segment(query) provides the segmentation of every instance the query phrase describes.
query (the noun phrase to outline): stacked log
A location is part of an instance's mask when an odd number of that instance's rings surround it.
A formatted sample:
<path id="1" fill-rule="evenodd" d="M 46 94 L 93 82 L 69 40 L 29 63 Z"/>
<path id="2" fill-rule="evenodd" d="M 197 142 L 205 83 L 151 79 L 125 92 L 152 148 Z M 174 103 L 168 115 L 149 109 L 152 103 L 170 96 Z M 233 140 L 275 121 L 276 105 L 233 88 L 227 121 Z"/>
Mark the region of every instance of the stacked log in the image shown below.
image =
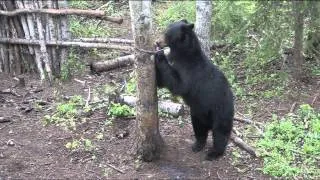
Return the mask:
<path id="1" fill-rule="evenodd" d="M 1 43 L 0 48 L 0 72 L 5 72 L 14 75 L 30 72 L 31 73 L 37 72 L 40 76 L 41 82 L 47 78 L 51 82 L 54 76 L 60 74 L 60 65 L 62 57 L 58 55 L 59 49 L 54 46 L 47 46 L 46 41 L 51 41 L 62 40 L 61 35 L 59 38 L 57 31 L 64 32 L 69 27 L 66 27 L 67 24 L 66 17 L 56 18 L 49 14 L 38 14 L 22 13 L 24 14 L 1 16 L 0 21 L 4 27 L 0 27 L 0 37 L 7 39 L 22 39 L 28 42 L 34 40 L 39 41 L 39 46 L 35 46 L 29 43 L 23 44 L 20 43 L 10 44 Z M 12 1 L 0 1 L 0 8 L 4 13 L 9 12 L 15 12 L 15 10 L 24 9 L 34 10 L 38 9 L 40 10 L 44 8 L 57 9 L 59 8 L 57 0 L 35 1 L 25 0 L 16 0 Z M 64 34 L 64 39 L 70 38 Z M 62 28 L 61 24 L 65 24 Z M 63 58 L 67 58 L 65 54 Z"/>
<path id="2" fill-rule="evenodd" d="M 68 47 L 97 48 L 103 48 L 116 49 L 130 51 L 133 41 L 113 38 L 82 38 L 71 41 L 68 25 L 67 15 L 89 16 L 120 24 L 123 22 L 123 18 L 111 17 L 105 16 L 105 12 L 101 10 L 68 9 L 67 0 L 44 0 L 40 1 L 34 0 L 12 0 L 10 1 L 0 1 L 0 22 L 4 26 L 0 26 L 0 71 L 14 75 L 29 72 L 35 72 L 39 73 L 41 81 L 48 79 L 51 83 L 54 76 L 59 76 L 61 68 L 67 59 L 68 51 Z"/>

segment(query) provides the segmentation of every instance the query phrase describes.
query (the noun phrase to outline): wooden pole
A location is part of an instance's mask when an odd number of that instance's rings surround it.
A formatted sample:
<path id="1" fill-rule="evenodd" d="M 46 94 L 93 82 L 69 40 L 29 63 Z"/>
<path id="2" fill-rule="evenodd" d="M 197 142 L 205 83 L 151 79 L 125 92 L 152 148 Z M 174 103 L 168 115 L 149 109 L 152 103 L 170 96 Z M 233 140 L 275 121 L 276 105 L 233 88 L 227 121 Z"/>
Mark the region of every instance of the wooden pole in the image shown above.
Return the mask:
<path id="1" fill-rule="evenodd" d="M 59 39 L 63 41 L 68 40 L 71 38 L 70 32 L 68 30 L 68 17 L 65 15 L 61 15 L 59 19 L 60 20 L 59 25 L 60 28 L 57 29 L 61 32 L 60 33 Z M 60 47 L 61 51 L 60 52 L 60 58 L 61 60 L 60 71 L 63 66 L 64 66 L 66 61 L 67 61 L 68 55 L 68 49 L 64 47 Z M 68 8 L 68 4 L 67 0 L 60 0 L 62 1 L 58 1 L 58 8 L 61 9 L 59 8 L 63 9 Z"/>
<path id="2" fill-rule="evenodd" d="M 63 41 L 57 40 L 59 41 L 46 41 L 46 43 L 45 44 L 49 46 L 57 46 L 72 47 L 91 48 L 100 48 L 113 49 L 124 50 L 128 51 L 133 50 L 133 47 L 129 46 L 119 45 L 115 44 L 97 43 L 76 42 L 67 41 Z M 12 38 L 0 38 L 0 43 L 12 44 L 16 44 L 35 45 L 40 45 L 41 41 L 39 40 L 31 40 Z"/>
<path id="3" fill-rule="evenodd" d="M 35 54 L 35 58 L 36 64 L 40 78 L 41 81 L 45 80 L 45 76 L 42 64 L 40 49 L 41 48 L 35 47 L 34 48 Z M 35 40 L 36 40 L 35 26 L 34 21 L 35 21 L 35 17 L 32 16 L 34 15 L 27 14 L 27 22 L 30 34 L 30 40 L 28 41 Z M 33 8 L 33 6 L 32 1 L 26 0 L 24 2 L 24 7 L 27 8 Z"/>
<path id="4" fill-rule="evenodd" d="M 48 78 L 50 84 L 52 83 L 53 79 L 50 62 L 49 62 L 47 50 L 46 46 L 45 33 L 43 27 L 42 21 L 40 16 L 36 16 L 36 21 L 37 25 L 38 33 L 39 38 L 40 46 L 41 57 L 44 63 L 45 68 Z M 37 8 L 42 7 L 38 5 L 40 4 L 35 3 L 37 2 L 35 0 L 34 4 L 36 7 Z M 40 0 L 39 3 L 41 2 Z"/>

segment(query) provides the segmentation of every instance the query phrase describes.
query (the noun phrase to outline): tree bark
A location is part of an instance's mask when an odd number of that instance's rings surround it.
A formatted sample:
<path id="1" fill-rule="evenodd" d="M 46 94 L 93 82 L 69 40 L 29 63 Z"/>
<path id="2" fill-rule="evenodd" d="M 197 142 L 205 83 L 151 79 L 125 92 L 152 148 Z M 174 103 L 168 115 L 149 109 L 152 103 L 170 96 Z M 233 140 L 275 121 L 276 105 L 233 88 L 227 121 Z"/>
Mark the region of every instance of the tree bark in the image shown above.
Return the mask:
<path id="1" fill-rule="evenodd" d="M 199 40 L 200 40 L 201 46 L 204 52 L 207 56 L 209 59 L 210 57 L 210 44 L 211 28 L 212 8 L 212 1 L 208 1 L 198 0 L 196 2 L 196 18 L 195 31 L 198 36 Z"/>
<path id="2" fill-rule="evenodd" d="M 152 161 L 160 158 L 160 153 L 163 146 L 163 141 L 160 135 L 159 130 L 158 111 L 155 70 L 154 58 L 151 61 L 150 54 L 136 50 L 135 53 L 136 73 L 137 79 L 137 94 L 138 100 L 136 108 L 137 132 L 137 154 L 141 157 L 143 161 Z M 129 1 L 130 12 L 131 18 L 131 22 L 135 45 L 136 49 L 152 50 L 151 34 L 152 30 L 152 25 L 151 2 L 150 0 L 146 1 Z"/>
<path id="3" fill-rule="evenodd" d="M 293 72 L 293 76 L 294 76 L 296 80 L 301 80 L 303 76 L 303 71 L 304 59 L 302 54 L 303 50 L 303 34 L 304 24 L 303 1 L 292 1 L 293 5 L 293 12 L 295 21 L 294 26 L 294 44 L 293 48 L 294 50 L 293 59 L 294 63 L 293 61 L 294 68 L 292 72 Z"/>

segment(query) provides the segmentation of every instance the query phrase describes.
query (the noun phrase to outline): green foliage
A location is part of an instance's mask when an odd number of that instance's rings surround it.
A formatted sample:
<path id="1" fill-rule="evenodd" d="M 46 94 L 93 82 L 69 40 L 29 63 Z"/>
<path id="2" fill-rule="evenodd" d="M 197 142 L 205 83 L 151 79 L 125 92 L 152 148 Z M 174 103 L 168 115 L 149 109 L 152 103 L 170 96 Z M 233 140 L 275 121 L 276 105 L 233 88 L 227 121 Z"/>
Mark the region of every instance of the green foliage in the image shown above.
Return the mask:
<path id="1" fill-rule="evenodd" d="M 70 31 L 74 37 L 109 37 L 111 34 L 111 30 L 105 27 L 101 26 L 96 22 L 92 20 L 90 21 L 81 21 L 81 19 L 73 17 L 71 18 L 70 19 Z"/>
<path id="2" fill-rule="evenodd" d="M 195 2 L 193 1 L 174 1 L 170 2 L 167 2 L 166 7 L 155 7 L 156 12 L 155 13 L 155 19 L 156 23 L 160 26 L 161 29 L 165 29 L 169 24 L 178 20 L 185 19 L 191 22 L 195 22 Z M 163 8 L 168 8 L 164 11 Z"/>
<path id="3" fill-rule="evenodd" d="M 84 105 L 84 101 L 82 97 L 80 96 L 73 96 L 70 100 L 64 103 L 60 103 L 57 105 L 55 113 L 52 115 L 45 115 L 44 117 L 44 121 L 45 125 L 51 124 L 55 124 L 71 130 L 75 130 L 76 126 L 76 122 L 79 117 L 79 112 L 83 111 Z"/>
<path id="4" fill-rule="evenodd" d="M 83 62 L 79 57 L 79 56 L 72 47 L 69 52 L 68 58 L 66 62 L 63 65 L 62 63 L 61 74 L 61 79 L 63 80 L 67 80 L 71 78 L 72 76 L 73 75 L 78 74 L 83 72 L 85 68 L 85 66 Z"/>
<path id="5" fill-rule="evenodd" d="M 125 92 L 128 94 L 135 94 L 136 92 L 136 80 L 133 76 L 132 78 L 129 78 L 131 79 L 127 82 Z"/>
<path id="6" fill-rule="evenodd" d="M 317 158 L 320 154 L 320 113 L 315 111 L 311 106 L 307 104 L 301 105 L 296 114 L 288 114 L 280 120 L 277 116 L 273 116 L 273 121 L 266 126 L 266 131 L 263 138 L 258 143 L 258 147 L 264 157 L 264 163 L 263 172 L 272 176 L 285 177 L 297 177 L 312 178 L 320 176 L 319 167 L 317 164 Z"/>
<path id="7" fill-rule="evenodd" d="M 90 6 L 88 1 L 80 0 L 70 0 L 69 2 L 69 6 L 72 8 L 84 9 L 88 9 L 89 5 Z"/>
<path id="8" fill-rule="evenodd" d="M 135 114 L 134 109 L 130 107 L 127 105 L 123 105 L 119 103 L 111 103 L 110 109 L 109 110 L 108 115 L 114 117 L 126 117 L 131 116 Z"/>

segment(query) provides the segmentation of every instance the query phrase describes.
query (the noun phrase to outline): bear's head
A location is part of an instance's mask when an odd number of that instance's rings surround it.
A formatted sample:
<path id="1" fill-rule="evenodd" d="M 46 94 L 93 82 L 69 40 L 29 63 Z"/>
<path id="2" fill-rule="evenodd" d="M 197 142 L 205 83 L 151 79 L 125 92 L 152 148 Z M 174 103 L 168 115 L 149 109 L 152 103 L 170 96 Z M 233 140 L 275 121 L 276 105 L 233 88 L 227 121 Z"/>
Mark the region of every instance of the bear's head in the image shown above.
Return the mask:
<path id="1" fill-rule="evenodd" d="M 186 20 L 182 20 L 177 22 L 176 22 L 169 25 L 162 37 L 156 41 L 156 44 L 158 48 L 163 48 L 168 46 L 169 47 L 171 51 L 189 52 L 193 52 L 195 50 L 199 50 L 200 47 L 199 42 L 195 33 L 193 30 L 194 28 L 194 24 L 190 23 Z"/>

